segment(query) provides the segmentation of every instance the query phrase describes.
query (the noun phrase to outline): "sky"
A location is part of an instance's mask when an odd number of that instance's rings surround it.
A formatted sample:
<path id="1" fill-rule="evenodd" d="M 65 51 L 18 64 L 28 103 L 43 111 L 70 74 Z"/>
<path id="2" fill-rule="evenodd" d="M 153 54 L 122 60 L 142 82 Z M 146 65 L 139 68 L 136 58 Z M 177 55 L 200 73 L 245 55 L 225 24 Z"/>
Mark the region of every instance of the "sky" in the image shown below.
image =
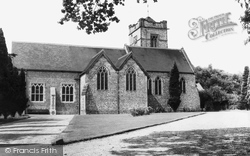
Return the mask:
<path id="1" fill-rule="evenodd" d="M 11 43 L 15 41 L 22 42 L 31 42 L 46 43 L 74 45 L 123 48 L 125 44 L 129 44 L 128 31 L 128 26 L 137 22 L 140 18 L 149 16 L 158 22 L 164 20 L 168 21 L 168 44 L 169 48 L 177 49 L 184 48 L 189 58 L 194 66 L 208 67 L 211 64 L 214 68 L 224 70 L 225 72 L 239 74 L 243 72 L 245 66 L 250 66 L 250 44 L 246 45 L 243 43 L 247 36 L 247 32 L 243 30 L 239 19 L 244 11 L 235 0 L 158 0 L 157 4 L 150 1 L 148 4 L 136 3 L 137 0 L 125 0 L 125 6 L 116 7 L 116 14 L 120 19 L 120 23 L 112 23 L 108 31 L 103 33 L 89 35 L 82 31 L 77 30 L 77 24 L 70 22 L 61 25 L 57 22 L 64 16 L 61 12 L 62 6 L 62 0 L 7 0 L 9 1 L 0 0 L 0 28 L 3 29 L 9 53 L 11 53 Z M 205 20 L 228 12 L 232 13 L 229 17 L 231 21 L 238 24 L 234 27 L 233 33 L 227 35 L 219 36 L 215 40 L 206 41 L 204 37 L 193 40 L 188 37 L 188 33 L 191 29 L 189 25 L 190 19 L 201 17 Z"/>

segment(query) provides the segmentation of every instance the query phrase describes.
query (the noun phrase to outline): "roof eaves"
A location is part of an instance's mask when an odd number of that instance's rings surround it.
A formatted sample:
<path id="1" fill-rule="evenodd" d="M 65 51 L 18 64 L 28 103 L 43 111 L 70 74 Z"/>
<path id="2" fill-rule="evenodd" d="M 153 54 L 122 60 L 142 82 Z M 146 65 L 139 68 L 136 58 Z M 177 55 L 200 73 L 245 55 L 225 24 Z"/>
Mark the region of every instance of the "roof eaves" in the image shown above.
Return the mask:
<path id="1" fill-rule="evenodd" d="M 81 73 L 81 71 L 66 70 L 56 70 L 50 69 L 52 70 L 44 69 L 27 69 L 23 68 L 25 71 L 29 71 L 40 72 L 57 72 L 72 73 Z M 21 68 L 18 68 L 18 70 L 21 69 Z"/>

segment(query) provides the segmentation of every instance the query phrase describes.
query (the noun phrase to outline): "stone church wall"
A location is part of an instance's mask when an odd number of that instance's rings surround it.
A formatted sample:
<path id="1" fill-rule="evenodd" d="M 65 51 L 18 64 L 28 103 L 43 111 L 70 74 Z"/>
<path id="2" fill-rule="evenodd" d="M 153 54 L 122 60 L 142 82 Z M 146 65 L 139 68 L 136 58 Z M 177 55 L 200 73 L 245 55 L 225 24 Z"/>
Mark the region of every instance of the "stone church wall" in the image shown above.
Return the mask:
<path id="1" fill-rule="evenodd" d="M 106 59 L 106 58 L 103 57 L 99 59 L 99 60 L 89 72 L 90 73 L 86 74 L 86 78 L 85 83 L 88 84 L 87 92 L 86 99 L 87 97 L 86 106 L 86 113 L 89 114 L 116 114 L 118 113 L 117 96 L 118 98 L 117 87 L 117 74 L 116 72 L 111 65 Z M 108 73 L 108 90 L 97 90 L 97 73 L 98 69 L 102 66 L 107 69 Z"/>
<path id="2" fill-rule="evenodd" d="M 167 103 L 169 98 L 169 92 L 168 88 L 169 84 L 169 73 L 153 72 L 148 72 L 152 81 L 152 85 L 151 83 L 152 88 L 151 92 L 152 94 L 148 96 L 148 105 L 154 109 L 155 110 L 163 109 L 167 111 L 168 109 L 169 111 L 170 107 Z M 159 77 L 162 81 L 162 95 L 155 95 L 155 81 L 153 81 L 157 78 L 155 77 Z"/>
<path id="3" fill-rule="evenodd" d="M 152 95 L 149 95 L 148 98 L 148 106 L 149 106 L 156 110 L 157 109 L 163 109 L 166 111 L 171 111 L 171 109 L 169 105 L 167 104 L 169 97 L 169 73 L 149 72 L 150 77 L 152 81 Z M 177 111 L 190 111 L 199 110 L 200 106 L 199 96 L 198 93 L 197 89 L 195 85 L 195 76 L 192 74 L 180 74 L 180 78 L 184 77 L 186 84 L 186 93 L 182 93 L 181 96 L 181 101 L 182 101 Z M 154 81 L 157 76 L 159 76 L 162 80 L 163 84 L 162 89 L 162 95 L 155 95 L 155 88 Z"/>
<path id="4" fill-rule="evenodd" d="M 186 93 L 182 93 L 181 96 L 181 101 L 182 101 L 178 109 L 178 111 L 189 111 L 200 110 L 200 100 L 197 88 L 196 89 L 195 75 L 191 74 L 180 74 L 180 79 L 182 76 L 185 80 L 186 84 Z"/>
<path id="5" fill-rule="evenodd" d="M 56 110 L 57 114 L 78 114 L 79 112 L 79 81 L 74 79 L 77 78 L 78 73 L 57 72 L 48 72 L 42 71 L 44 72 L 32 71 L 27 71 L 26 74 L 26 81 L 27 87 L 26 85 L 27 94 L 29 98 L 29 100 L 28 104 L 30 105 L 28 108 L 28 112 L 32 112 L 37 113 L 47 112 L 48 114 L 50 107 L 50 87 L 55 87 L 56 89 Z M 32 102 L 31 99 L 31 83 L 42 83 L 45 85 L 44 92 L 45 94 L 43 102 Z M 62 83 L 70 83 L 74 84 L 74 102 L 69 103 L 63 102 L 61 100 L 61 87 Z"/>
<path id="6" fill-rule="evenodd" d="M 130 110 L 134 108 L 145 107 L 143 108 L 147 107 L 148 100 L 147 97 L 147 78 L 143 71 L 140 68 L 133 59 L 130 59 L 119 72 L 119 94 L 120 92 L 119 99 L 119 103 L 120 113 L 129 113 Z M 131 67 L 136 71 L 136 91 L 127 91 L 126 88 L 126 70 Z"/>
<path id="7" fill-rule="evenodd" d="M 168 47 L 167 34 L 167 29 L 163 30 L 165 29 L 151 29 L 143 28 L 141 33 L 141 38 L 142 42 L 141 43 L 141 47 L 150 47 L 151 42 L 150 38 L 151 34 L 155 34 L 158 35 L 158 43 L 157 47 L 162 48 L 166 48 Z"/>

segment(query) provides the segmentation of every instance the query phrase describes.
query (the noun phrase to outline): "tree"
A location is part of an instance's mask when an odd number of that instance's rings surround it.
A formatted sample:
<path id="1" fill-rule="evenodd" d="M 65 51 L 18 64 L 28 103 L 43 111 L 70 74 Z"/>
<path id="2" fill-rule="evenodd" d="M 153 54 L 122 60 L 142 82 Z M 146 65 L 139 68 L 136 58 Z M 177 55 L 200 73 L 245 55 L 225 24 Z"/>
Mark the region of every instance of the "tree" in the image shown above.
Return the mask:
<path id="1" fill-rule="evenodd" d="M 9 107 L 5 101 L 9 91 L 9 84 L 7 80 L 7 76 L 9 75 L 8 71 L 8 67 L 10 67 L 10 60 L 8 54 L 7 49 L 3 32 L 1 28 L 0 29 L 0 115 L 3 114 L 5 119 L 6 118 L 10 108 Z"/>
<path id="2" fill-rule="evenodd" d="M 208 94 L 212 97 L 214 103 L 221 103 L 224 101 L 228 101 L 229 105 L 235 106 L 234 108 L 235 108 L 237 103 L 238 103 L 240 94 L 241 94 L 241 76 L 236 74 L 232 74 L 226 73 L 223 70 L 215 69 L 211 66 L 213 65 L 209 65 L 209 66 L 204 68 L 198 67 L 195 68 L 195 71 L 196 81 L 200 83 Z"/>
<path id="3" fill-rule="evenodd" d="M 240 5 L 241 7 L 245 9 L 244 14 L 244 15 L 240 17 L 240 20 L 242 24 L 243 29 L 246 29 L 249 35 L 250 33 L 250 7 L 249 9 L 250 0 L 236 0 Z M 245 40 L 245 44 L 248 44 L 246 43 L 250 42 L 250 36 L 247 36 L 249 37 Z"/>
<path id="4" fill-rule="evenodd" d="M 209 94 L 210 93 L 205 90 L 201 90 L 203 91 L 199 91 L 200 102 L 200 106 L 201 110 L 204 110 L 206 108 L 206 104 L 209 102 L 212 102 L 212 96 Z"/>
<path id="5" fill-rule="evenodd" d="M 64 15 L 64 17 L 60 19 L 59 24 L 63 24 L 66 22 L 70 21 L 74 22 L 78 24 L 77 28 L 80 30 L 85 30 L 87 34 L 105 32 L 107 31 L 109 26 L 111 22 L 120 22 L 119 18 L 115 15 L 115 6 L 122 5 L 123 7 L 125 0 L 63 0 L 63 8 L 61 11 Z M 147 0 L 141 0 L 144 2 L 142 3 L 147 3 Z M 138 3 L 142 2 L 139 0 L 137 0 L 137 4 Z M 157 0 L 152 1 L 157 2 Z"/>
<path id="6" fill-rule="evenodd" d="M 249 67 L 247 66 L 245 66 L 243 76 L 242 74 L 242 78 L 241 93 L 241 101 L 245 100 L 245 98 L 247 94 L 247 87 L 249 72 Z"/>
<path id="7" fill-rule="evenodd" d="M 19 90 L 18 95 L 16 99 L 16 103 L 20 102 L 19 103 L 17 111 L 19 114 L 20 116 L 27 107 L 28 98 L 26 96 L 26 88 L 25 73 L 23 69 L 21 69 L 19 77 Z"/>
<path id="8" fill-rule="evenodd" d="M 248 87 L 247 87 L 249 72 L 249 67 L 247 66 L 245 66 L 243 75 L 242 76 L 242 81 L 241 90 L 241 94 L 239 106 L 239 109 L 245 109 L 245 105 L 247 101 L 246 97 L 247 93 L 247 91 Z"/>
<path id="9" fill-rule="evenodd" d="M 26 107 L 27 102 L 26 91 L 24 91 L 26 84 L 24 71 L 23 73 L 22 69 L 20 75 L 19 72 L 17 68 L 13 66 L 12 61 L 13 54 L 11 55 L 8 54 L 6 45 L 5 40 L 2 29 L 0 29 L 0 115 L 2 115 L 3 114 L 5 119 L 7 119 L 8 115 L 12 115 L 13 116 L 18 112 L 22 112 Z"/>
<path id="10" fill-rule="evenodd" d="M 169 93 L 170 97 L 168 101 L 168 103 L 175 112 L 176 112 L 181 102 L 180 97 L 181 93 L 181 89 L 179 79 L 179 71 L 177 67 L 176 63 L 175 62 L 173 68 L 172 68 L 170 73 L 169 88 Z"/>

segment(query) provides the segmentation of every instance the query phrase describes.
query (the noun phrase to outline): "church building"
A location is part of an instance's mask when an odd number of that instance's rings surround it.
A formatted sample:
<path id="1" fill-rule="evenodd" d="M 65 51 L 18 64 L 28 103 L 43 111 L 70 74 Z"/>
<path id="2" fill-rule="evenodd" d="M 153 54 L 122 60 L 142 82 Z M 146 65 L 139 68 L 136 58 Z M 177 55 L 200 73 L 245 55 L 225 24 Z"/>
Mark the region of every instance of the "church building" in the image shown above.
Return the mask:
<path id="1" fill-rule="evenodd" d="M 139 19 L 137 23 L 129 26 L 129 39 L 130 43 L 122 48 L 94 47 L 37 43 L 15 42 L 12 43 L 12 53 L 18 54 L 13 60 L 15 67 L 25 69 L 27 95 L 29 99 L 27 113 L 71 114 L 111 114 L 128 113 L 132 108 L 147 107 L 151 107 L 155 110 L 159 110 L 172 111 L 168 104 L 169 92 L 168 88 L 169 84 L 170 72 L 176 62 L 180 75 L 180 83 L 182 90 L 181 103 L 177 111 L 190 110 L 200 110 L 200 102 L 195 80 L 194 69 L 184 49 L 174 49 L 168 48 L 168 34 L 167 21 L 156 22 L 152 18 L 148 17 Z"/>

